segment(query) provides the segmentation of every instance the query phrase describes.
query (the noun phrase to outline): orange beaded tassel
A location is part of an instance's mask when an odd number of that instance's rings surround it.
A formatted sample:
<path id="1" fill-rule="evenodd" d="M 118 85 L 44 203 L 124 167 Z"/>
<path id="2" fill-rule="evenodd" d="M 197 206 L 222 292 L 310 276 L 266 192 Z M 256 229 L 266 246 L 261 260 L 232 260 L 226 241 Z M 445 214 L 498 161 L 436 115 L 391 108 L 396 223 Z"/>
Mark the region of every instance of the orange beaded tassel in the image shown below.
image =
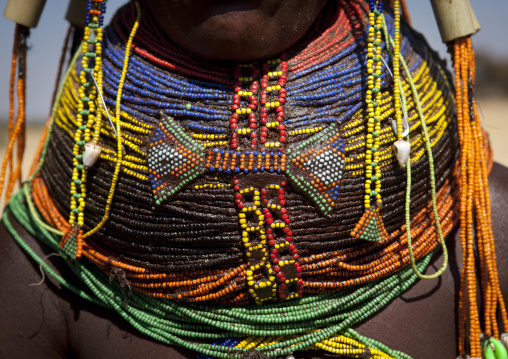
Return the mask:
<path id="1" fill-rule="evenodd" d="M 499 330 L 496 316 L 499 308 L 505 331 L 508 323 L 507 315 L 499 284 L 491 218 L 490 197 L 487 178 L 490 159 L 485 157 L 491 156 L 491 152 L 483 150 L 487 143 L 486 135 L 481 129 L 477 108 L 473 96 L 475 72 L 475 63 L 474 54 L 470 37 L 464 37 L 454 40 L 454 60 L 457 112 L 457 118 L 461 145 L 460 184 L 461 192 L 460 215 L 461 222 L 460 235 L 463 257 L 463 264 L 459 296 L 459 355 L 465 355 L 467 351 L 473 357 L 481 357 L 481 347 L 480 342 L 481 326 L 477 302 L 478 289 L 477 284 L 477 275 L 480 279 L 480 288 L 482 297 L 484 318 L 483 329 L 486 334 L 499 338 Z M 480 267 L 475 269 L 475 246 L 478 250 Z M 470 344 L 468 349 L 465 344 L 468 340 Z"/>
<path id="2" fill-rule="evenodd" d="M 11 65 L 10 88 L 9 124 L 8 127 L 9 140 L 5 156 L 2 163 L 0 178 L 0 197 L 3 193 L 5 187 L 5 201 L 8 202 L 17 181 L 21 182 L 21 165 L 24 153 L 25 135 L 25 94 L 26 72 L 26 53 L 27 47 L 26 42 L 29 32 L 27 27 L 17 24 L 16 26 Z M 16 155 L 16 166 L 14 169 L 14 148 L 15 144 L 17 148 Z M 17 97 L 17 114 L 15 114 L 16 102 Z M 8 181 L 5 180 L 8 175 Z"/>

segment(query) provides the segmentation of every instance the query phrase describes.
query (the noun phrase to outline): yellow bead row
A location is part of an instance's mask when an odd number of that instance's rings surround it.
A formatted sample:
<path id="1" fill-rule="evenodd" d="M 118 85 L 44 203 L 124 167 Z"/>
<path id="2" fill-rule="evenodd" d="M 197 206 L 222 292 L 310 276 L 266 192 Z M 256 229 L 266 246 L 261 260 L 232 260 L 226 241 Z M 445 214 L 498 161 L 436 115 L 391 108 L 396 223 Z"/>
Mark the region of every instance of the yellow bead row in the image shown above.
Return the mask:
<path id="1" fill-rule="evenodd" d="M 215 146 L 223 146 L 228 145 L 229 142 L 227 141 L 218 141 L 210 142 L 212 141 L 207 141 L 203 143 L 203 145 L 206 149 L 206 147 Z"/>
<path id="2" fill-rule="evenodd" d="M 226 188 L 230 187 L 230 185 L 224 184 L 205 184 L 201 185 L 196 185 L 195 184 L 194 189 L 199 190 L 210 188 L 211 189 L 222 188 Z"/>
<path id="3" fill-rule="evenodd" d="M 324 350 L 331 353 L 352 358 L 358 358 L 368 350 L 370 353 L 370 357 L 374 359 L 393 359 L 393 357 L 376 349 L 369 347 L 354 339 L 341 335 L 336 335 L 321 341 L 304 349 L 305 350 Z M 241 349 L 248 350 L 254 348 L 259 348 L 284 342 L 294 338 L 294 336 L 281 336 L 255 336 L 247 337 L 235 346 L 236 349 Z"/>
<path id="4" fill-rule="evenodd" d="M 122 111 L 121 114 L 120 118 L 128 120 L 128 122 L 124 121 L 121 121 L 121 124 L 122 128 L 126 129 L 134 133 L 147 135 L 151 133 L 152 127 L 135 119 L 126 113 L 127 112 Z M 106 115 L 104 109 L 101 109 L 101 114 Z M 114 114 L 111 112 L 109 112 L 110 116 L 114 118 Z"/>
<path id="5" fill-rule="evenodd" d="M 140 147 L 130 141 L 133 139 L 133 138 L 126 134 L 122 134 L 122 136 L 120 139 L 121 144 L 140 155 L 146 157 L 146 152 L 140 149 Z M 114 133 L 106 128 L 107 127 L 102 127 L 100 133 L 106 137 L 110 137 L 116 140 L 116 137 Z M 126 138 L 122 137 L 125 135 Z"/>
<path id="6" fill-rule="evenodd" d="M 314 127 L 316 128 L 299 129 L 288 132 L 288 136 L 292 136 L 306 134 L 310 134 L 319 132 L 324 128 L 322 127 Z"/>
<path id="7" fill-rule="evenodd" d="M 193 133 L 192 132 L 191 136 L 196 139 L 201 140 L 218 140 L 227 138 L 227 135 L 206 134 Z"/>

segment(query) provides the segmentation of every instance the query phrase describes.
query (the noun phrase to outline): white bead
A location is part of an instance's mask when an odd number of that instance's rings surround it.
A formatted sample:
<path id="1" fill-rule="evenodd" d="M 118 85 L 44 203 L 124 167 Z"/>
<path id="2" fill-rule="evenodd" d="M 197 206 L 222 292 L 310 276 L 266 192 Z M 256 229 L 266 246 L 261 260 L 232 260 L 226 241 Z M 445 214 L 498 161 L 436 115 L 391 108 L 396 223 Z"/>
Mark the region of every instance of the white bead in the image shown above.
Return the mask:
<path id="1" fill-rule="evenodd" d="M 402 166 L 406 164 L 409 158 L 410 154 L 411 146 L 409 142 L 404 140 L 399 140 L 394 142 L 393 147 L 396 157 L 400 165 Z"/>
<path id="2" fill-rule="evenodd" d="M 285 359 L 295 359 L 295 357 L 291 354 L 287 354 L 289 355 L 286 355 Z"/>
<path id="3" fill-rule="evenodd" d="M 91 142 L 89 142 L 85 144 L 85 150 L 83 158 L 83 164 L 87 167 L 92 167 L 99 158 L 101 153 L 101 147 L 95 143 Z"/>

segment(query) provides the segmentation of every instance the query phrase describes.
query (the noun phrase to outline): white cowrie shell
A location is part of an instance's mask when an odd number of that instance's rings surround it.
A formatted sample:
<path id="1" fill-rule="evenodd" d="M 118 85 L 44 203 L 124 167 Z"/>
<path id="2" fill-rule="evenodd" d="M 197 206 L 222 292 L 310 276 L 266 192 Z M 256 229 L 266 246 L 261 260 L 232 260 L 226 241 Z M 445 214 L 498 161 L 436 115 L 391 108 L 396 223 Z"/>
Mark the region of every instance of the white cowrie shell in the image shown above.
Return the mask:
<path id="1" fill-rule="evenodd" d="M 98 144 L 91 142 L 89 142 L 85 144 L 85 149 L 83 157 L 83 164 L 87 167 L 92 167 L 96 162 L 99 158 L 101 153 L 101 148 Z"/>
<path id="2" fill-rule="evenodd" d="M 400 165 L 402 166 L 406 164 L 409 158 L 410 154 L 411 146 L 409 142 L 404 140 L 399 140 L 394 142 L 393 147 L 396 157 Z"/>

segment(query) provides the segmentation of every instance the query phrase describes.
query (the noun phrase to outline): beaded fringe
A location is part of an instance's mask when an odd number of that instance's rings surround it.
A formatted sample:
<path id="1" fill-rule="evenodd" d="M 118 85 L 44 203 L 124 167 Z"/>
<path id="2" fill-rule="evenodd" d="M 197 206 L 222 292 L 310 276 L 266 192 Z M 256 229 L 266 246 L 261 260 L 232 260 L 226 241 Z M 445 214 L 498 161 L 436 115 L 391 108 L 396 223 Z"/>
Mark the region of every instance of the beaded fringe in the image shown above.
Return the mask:
<path id="1" fill-rule="evenodd" d="M 9 141 L 7 147 L 5 156 L 2 162 L 0 177 L 0 198 L 4 193 L 4 185 L 5 187 L 5 203 L 9 201 L 13 190 L 16 183 L 21 184 L 21 166 L 24 152 L 26 127 L 25 120 L 26 63 L 27 41 L 29 34 L 29 29 L 22 25 L 16 24 L 11 64 L 11 71 L 9 91 L 9 120 L 8 129 Z M 14 154 L 14 148 L 16 144 L 17 150 Z M 14 168 L 14 161 L 16 158 L 16 165 Z"/>
<path id="2" fill-rule="evenodd" d="M 480 121 L 474 96 L 475 62 L 471 37 L 456 39 L 453 45 L 453 56 L 455 75 L 457 114 L 461 148 L 460 179 L 461 194 L 460 201 L 460 216 L 461 220 L 460 237 L 463 254 L 463 262 L 459 296 L 459 351 L 461 355 L 469 354 L 473 357 L 483 356 L 480 341 L 482 331 L 487 335 L 499 339 L 501 334 L 497 320 L 499 313 L 506 332 L 508 325 L 508 318 L 504 300 L 500 289 L 491 219 L 490 198 L 488 184 L 488 169 L 490 160 L 486 155 L 485 147 L 488 141 L 480 126 Z M 477 285 L 478 278 L 481 287 L 483 308 L 483 326 L 481 325 L 477 305 L 478 290 Z M 475 262 L 480 263 L 480 268 L 475 268 Z M 478 248 L 479 259 L 477 257 L 475 248 Z"/>

